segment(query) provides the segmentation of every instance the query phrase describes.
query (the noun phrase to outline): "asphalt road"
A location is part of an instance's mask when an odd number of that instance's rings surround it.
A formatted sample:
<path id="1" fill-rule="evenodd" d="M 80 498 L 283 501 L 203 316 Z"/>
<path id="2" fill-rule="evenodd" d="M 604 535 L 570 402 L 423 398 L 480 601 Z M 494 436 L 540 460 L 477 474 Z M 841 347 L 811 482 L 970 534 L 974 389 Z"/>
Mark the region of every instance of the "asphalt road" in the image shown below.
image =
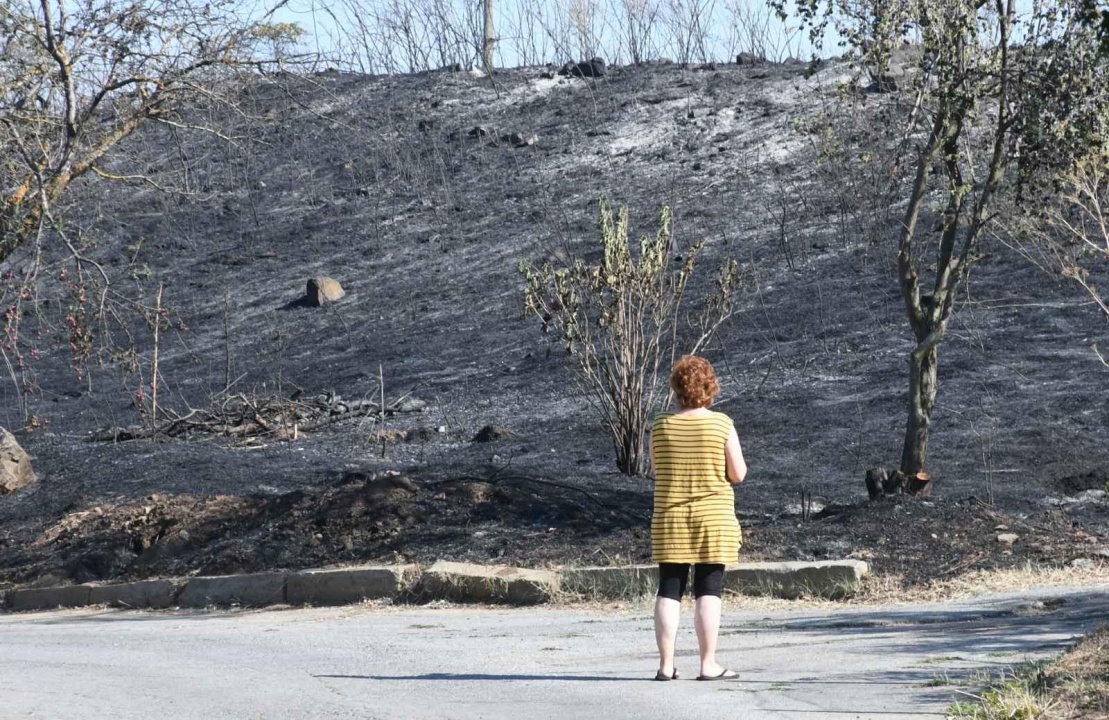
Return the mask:
<path id="1" fill-rule="evenodd" d="M 930 605 L 764 612 L 726 609 L 720 660 L 740 674 L 738 681 L 654 683 L 654 651 L 650 617 L 644 612 L 615 612 L 588 609 L 384 608 L 360 607 L 274 611 L 209 613 L 82 611 L 0 616 L 0 718 L 519 718 L 690 719 L 731 718 L 937 718 L 952 701 L 979 687 L 986 672 L 995 676 L 1024 661 L 1049 656 L 1095 625 L 1109 622 L 1109 587 L 1054 589 Z M 698 665 L 691 623 L 686 622 L 679 643 L 678 669 L 692 679 Z"/>

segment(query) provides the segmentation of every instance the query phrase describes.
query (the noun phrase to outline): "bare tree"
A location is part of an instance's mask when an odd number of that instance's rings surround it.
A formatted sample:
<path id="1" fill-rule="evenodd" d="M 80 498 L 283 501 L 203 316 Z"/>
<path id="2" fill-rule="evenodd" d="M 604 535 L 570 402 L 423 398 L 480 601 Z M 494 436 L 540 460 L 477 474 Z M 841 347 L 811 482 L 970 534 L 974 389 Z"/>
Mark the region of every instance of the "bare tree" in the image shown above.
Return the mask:
<path id="1" fill-rule="evenodd" d="M 4 369 L 23 373 L 22 392 L 33 389 L 24 353 L 22 326 L 27 305 L 36 304 L 40 286 L 49 279 L 68 304 L 63 321 L 76 368 L 93 357 L 93 330 L 115 311 L 112 302 L 145 314 L 142 302 L 113 293 L 108 272 L 88 254 L 82 231 L 67 224 L 67 198 L 74 182 L 86 176 L 163 188 L 150 176 L 118 169 L 116 150 L 144 124 L 157 123 L 175 130 L 199 127 L 182 109 L 199 98 L 209 102 L 219 98 L 220 79 L 231 70 L 255 69 L 263 59 L 288 50 L 299 34 L 298 26 L 270 22 L 270 13 L 246 20 L 234 0 L 167 0 L 118 3 L 102 0 L 74 3 L 63 0 L 14 0 L 0 5 L 0 178 L 0 299 L 3 303 Z M 42 258 L 47 255 L 68 259 L 52 268 L 50 279 L 42 274 Z M 32 357 L 39 351 L 31 344 Z"/>
<path id="2" fill-rule="evenodd" d="M 108 154 L 147 121 L 184 126 L 175 113 L 187 99 L 210 93 L 202 83 L 222 68 L 247 66 L 258 60 L 259 39 L 274 43 L 280 33 L 260 32 L 261 24 L 240 20 L 235 1 L 172 0 L 158 3 L 134 2 L 122 5 L 104 1 L 74 4 L 58 0 L 17 0 L 0 5 L 0 144 L 8 161 L 0 169 L 0 262 L 33 238 L 73 181 L 89 173 L 113 177 L 104 166 Z"/>
<path id="3" fill-rule="evenodd" d="M 653 415 L 665 397 L 657 377 L 664 361 L 673 362 L 680 349 L 695 354 L 708 343 L 718 328 L 736 312 L 744 278 L 735 260 L 723 264 L 714 289 L 692 317 L 682 309 L 685 292 L 704 242 L 692 244 L 682 259 L 676 255 L 671 234 L 671 210 L 662 208 L 659 230 L 654 237 L 642 236 L 635 252 L 629 238 L 629 221 L 626 207 L 615 214 L 603 199 L 601 205 L 601 261 L 595 266 L 572 256 L 563 266 L 521 264 L 520 269 L 526 280 L 525 312 L 541 318 L 545 332 L 552 332 L 576 360 L 577 379 L 611 435 L 619 471 L 634 476 L 646 471 L 645 435 Z M 693 327 L 696 337 L 685 338 L 684 328 Z"/>

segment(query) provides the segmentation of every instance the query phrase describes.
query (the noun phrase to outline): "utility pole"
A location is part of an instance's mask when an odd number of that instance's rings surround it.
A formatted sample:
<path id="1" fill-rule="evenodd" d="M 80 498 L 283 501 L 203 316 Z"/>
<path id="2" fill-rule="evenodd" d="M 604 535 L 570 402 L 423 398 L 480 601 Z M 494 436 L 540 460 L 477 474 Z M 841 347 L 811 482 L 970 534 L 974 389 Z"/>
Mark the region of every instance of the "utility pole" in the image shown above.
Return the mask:
<path id="1" fill-rule="evenodd" d="M 485 71 L 491 76 L 494 62 L 493 56 L 494 50 L 493 0 L 482 0 L 484 12 L 483 44 L 482 49 L 482 59 Z"/>

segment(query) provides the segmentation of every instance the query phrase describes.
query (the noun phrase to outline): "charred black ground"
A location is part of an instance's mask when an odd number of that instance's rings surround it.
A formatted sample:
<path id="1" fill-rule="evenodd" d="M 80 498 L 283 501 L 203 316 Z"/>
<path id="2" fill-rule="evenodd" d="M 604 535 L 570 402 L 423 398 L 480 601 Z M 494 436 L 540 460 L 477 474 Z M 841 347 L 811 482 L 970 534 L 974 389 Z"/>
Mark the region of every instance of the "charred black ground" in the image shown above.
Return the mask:
<path id="1" fill-rule="evenodd" d="M 867 504 L 862 478 L 868 466 L 897 462 L 903 429 L 908 332 L 892 272 L 890 244 L 872 243 L 846 225 L 804 128 L 852 69 L 832 63 L 813 73 L 804 65 L 686 69 L 668 65 L 615 69 L 600 79 L 547 77 L 544 69 L 517 70 L 486 78 L 451 72 L 402 77 L 319 76 L 250 83 L 241 91 L 246 116 L 210 109 L 241 143 L 153 127 L 130 144 L 114 170 L 140 169 L 189 183 L 187 198 L 96 180 L 74 197 L 90 252 L 118 277 L 121 290 L 151 298 L 159 282 L 180 326 L 161 347 L 166 404 L 179 412 L 207 405 L 227 385 L 248 396 L 336 393 L 351 400 L 377 397 L 379 366 L 390 401 L 410 393 L 428 406 L 379 424 L 366 417 L 289 438 L 89 443 L 90 432 L 140 422 L 130 395 L 138 381 L 115 366 L 94 367 L 89 382 L 76 380 L 63 351 L 44 339 L 32 404 L 39 426 L 18 436 L 35 458 L 40 484 L 0 499 L 0 581 L 20 583 L 94 580 L 383 560 L 467 559 L 537 565 L 642 561 L 649 557 L 650 482 L 616 474 L 608 441 L 572 384 L 567 357 L 523 315 L 518 261 L 539 261 L 559 249 L 593 250 L 599 196 L 629 205 L 636 230 L 652 232 L 661 202 L 674 204 L 679 249 L 708 238 L 697 297 L 720 259 L 738 257 L 759 282 L 710 350 L 725 389 L 718 407 L 736 418 L 752 470 L 737 499 L 750 559 L 861 557 L 910 581 L 1026 562 L 1064 563 L 1106 545 L 1107 372 L 1087 346 L 1109 346 L 1109 328 L 1071 292 L 988 240 L 940 356 L 941 387 L 929 462 L 937 487 L 933 499 Z M 296 301 L 313 275 L 335 276 L 349 294 L 333 308 L 306 308 Z M 0 422 L 22 427 L 12 386 L 0 385 Z M 507 428 L 511 435 L 488 443 L 472 440 L 486 424 Z M 802 490 L 817 498 L 816 514 L 804 522 L 799 507 Z M 152 342 L 138 320 L 129 327 L 146 359 Z M 538 144 L 516 148 L 510 134 L 536 133 Z M 997 542 L 1000 525 L 1021 536 L 1013 547 Z"/>

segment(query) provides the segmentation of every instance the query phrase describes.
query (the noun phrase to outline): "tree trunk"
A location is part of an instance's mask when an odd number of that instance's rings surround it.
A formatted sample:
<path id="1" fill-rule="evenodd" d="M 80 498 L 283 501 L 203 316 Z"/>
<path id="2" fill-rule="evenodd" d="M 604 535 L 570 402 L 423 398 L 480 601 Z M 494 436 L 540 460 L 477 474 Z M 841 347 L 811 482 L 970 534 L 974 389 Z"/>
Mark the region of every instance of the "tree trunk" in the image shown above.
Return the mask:
<path id="1" fill-rule="evenodd" d="M 639 476 L 647 473 L 647 459 L 644 428 L 621 428 L 619 436 L 613 438 L 618 468 L 621 473 L 630 476 Z"/>
<path id="2" fill-rule="evenodd" d="M 937 371 L 938 365 L 937 348 L 933 346 L 925 349 L 917 348 L 910 356 L 909 412 L 900 467 L 901 472 L 910 477 L 914 477 L 925 469 L 931 419 L 937 393 Z"/>
<path id="3" fill-rule="evenodd" d="M 493 0 L 483 0 L 484 21 L 483 30 L 482 60 L 485 71 L 491 74 L 494 63 L 494 41 Z"/>

